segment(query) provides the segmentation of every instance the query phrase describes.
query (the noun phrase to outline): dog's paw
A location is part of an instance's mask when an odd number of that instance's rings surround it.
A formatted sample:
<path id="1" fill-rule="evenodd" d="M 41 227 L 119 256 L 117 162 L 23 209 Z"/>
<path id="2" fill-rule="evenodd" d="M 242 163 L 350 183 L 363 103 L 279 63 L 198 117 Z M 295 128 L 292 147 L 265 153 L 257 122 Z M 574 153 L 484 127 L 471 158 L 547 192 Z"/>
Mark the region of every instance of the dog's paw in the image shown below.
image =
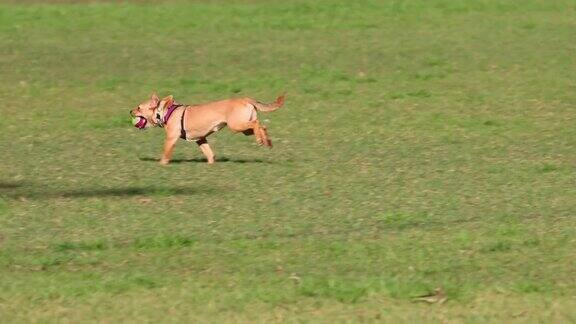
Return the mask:
<path id="1" fill-rule="evenodd" d="M 164 159 L 160 160 L 159 165 L 166 166 L 169 164 L 169 160 L 162 160 Z"/>

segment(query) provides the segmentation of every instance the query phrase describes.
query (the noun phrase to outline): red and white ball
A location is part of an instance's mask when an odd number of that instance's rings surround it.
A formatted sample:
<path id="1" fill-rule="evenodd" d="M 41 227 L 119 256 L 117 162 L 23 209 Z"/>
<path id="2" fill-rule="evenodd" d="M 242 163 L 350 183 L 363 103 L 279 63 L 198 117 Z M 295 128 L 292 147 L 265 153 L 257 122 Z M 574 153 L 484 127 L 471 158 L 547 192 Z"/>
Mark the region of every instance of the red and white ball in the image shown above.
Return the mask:
<path id="1" fill-rule="evenodd" d="M 141 117 L 136 117 L 133 119 L 133 123 L 135 127 L 139 129 L 143 129 L 146 127 L 147 121 L 145 118 Z"/>

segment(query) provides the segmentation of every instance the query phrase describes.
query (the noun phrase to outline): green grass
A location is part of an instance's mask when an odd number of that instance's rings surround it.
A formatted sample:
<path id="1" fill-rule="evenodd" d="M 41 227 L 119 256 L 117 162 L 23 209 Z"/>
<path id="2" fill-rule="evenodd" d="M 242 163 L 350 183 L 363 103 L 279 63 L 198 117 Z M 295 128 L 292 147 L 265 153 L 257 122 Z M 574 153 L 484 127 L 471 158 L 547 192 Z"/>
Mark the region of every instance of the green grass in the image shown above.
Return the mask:
<path id="1" fill-rule="evenodd" d="M 133 321 L 264 322 L 275 321 L 332 322 L 336 321 L 441 322 L 575 322 L 576 217 L 576 109 L 574 42 L 576 5 L 570 0 L 526 0 L 293 1 L 134 1 L 121 4 L 65 1 L 7 1 L 0 5 L 0 153 L 0 322 L 102 322 Z M 194 144 L 178 143 L 174 163 L 164 168 L 157 164 L 163 140 L 162 130 L 136 131 L 129 123 L 128 111 L 155 90 L 190 104 L 245 94 L 268 102 L 284 90 L 289 94 L 285 108 L 263 117 L 276 147 L 270 151 L 256 146 L 253 139 L 223 131 L 209 138 L 219 162 L 208 167 Z M 413 304 L 412 297 L 443 287 L 449 299 L 442 305 Z"/>

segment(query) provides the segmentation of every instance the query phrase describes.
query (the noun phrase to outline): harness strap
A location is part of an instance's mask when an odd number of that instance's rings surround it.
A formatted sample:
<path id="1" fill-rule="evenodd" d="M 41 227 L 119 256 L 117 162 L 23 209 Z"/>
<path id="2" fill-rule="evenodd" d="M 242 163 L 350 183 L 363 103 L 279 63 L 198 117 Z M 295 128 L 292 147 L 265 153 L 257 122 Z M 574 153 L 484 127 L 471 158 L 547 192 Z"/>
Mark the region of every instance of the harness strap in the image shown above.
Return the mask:
<path id="1" fill-rule="evenodd" d="M 186 131 L 184 125 L 184 120 L 187 108 L 188 107 L 184 107 L 184 109 L 182 113 L 181 120 L 181 131 L 180 138 L 187 140 L 187 136 Z"/>
<path id="2" fill-rule="evenodd" d="M 172 100 L 167 102 L 169 105 L 162 119 L 161 112 L 159 108 L 156 113 L 156 119 L 159 127 L 164 127 L 175 110 L 181 107 L 185 108 L 182 113 L 181 120 L 181 131 L 180 138 L 187 140 L 187 136 L 184 125 L 184 120 L 187 107 L 181 104 L 176 103 Z"/>
<path id="3" fill-rule="evenodd" d="M 168 121 L 173 112 L 178 108 L 182 106 L 181 104 L 172 104 L 167 110 L 167 111 L 164 117 L 163 124 L 166 124 Z"/>

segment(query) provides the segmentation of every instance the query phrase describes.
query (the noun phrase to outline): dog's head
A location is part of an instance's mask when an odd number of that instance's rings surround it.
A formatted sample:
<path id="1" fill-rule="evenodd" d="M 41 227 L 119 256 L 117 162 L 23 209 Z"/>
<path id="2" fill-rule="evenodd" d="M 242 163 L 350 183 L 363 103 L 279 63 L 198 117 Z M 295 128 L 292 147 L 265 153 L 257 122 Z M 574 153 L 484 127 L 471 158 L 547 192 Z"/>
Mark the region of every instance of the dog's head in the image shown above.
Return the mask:
<path id="1" fill-rule="evenodd" d="M 141 103 L 135 108 L 130 111 L 130 116 L 139 118 L 139 121 L 134 125 L 138 128 L 145 128 L 150 127 L 156 125 L 155 116 L 155 110 L 159 107 L 160 100 L 155 91 L 149 100 L 145 101 Z"/>

